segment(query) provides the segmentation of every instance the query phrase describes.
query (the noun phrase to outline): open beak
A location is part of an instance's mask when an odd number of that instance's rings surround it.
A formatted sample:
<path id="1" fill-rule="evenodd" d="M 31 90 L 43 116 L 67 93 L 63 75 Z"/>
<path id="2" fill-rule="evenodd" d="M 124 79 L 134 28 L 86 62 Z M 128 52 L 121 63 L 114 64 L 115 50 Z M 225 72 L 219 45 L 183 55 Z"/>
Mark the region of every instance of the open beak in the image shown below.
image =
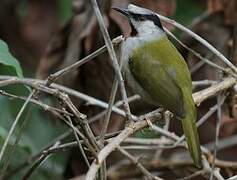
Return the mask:
<path id="1" fill-rule="evenodd" d="M 117 11 L 127 17 L 131 16 L 130 15 L 129 11 L 127 9 L 116 7 L 112 7 L 113 10 Z"/>

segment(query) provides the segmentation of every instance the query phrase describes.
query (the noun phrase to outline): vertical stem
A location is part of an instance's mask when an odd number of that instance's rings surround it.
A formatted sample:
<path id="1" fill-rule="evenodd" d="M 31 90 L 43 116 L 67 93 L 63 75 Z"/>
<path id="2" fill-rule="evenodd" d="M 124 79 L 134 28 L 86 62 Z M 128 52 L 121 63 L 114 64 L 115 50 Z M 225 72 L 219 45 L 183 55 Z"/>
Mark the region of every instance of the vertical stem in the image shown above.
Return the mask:
<path id="1" fill-rule="evenodd" d="M 110 118 L 112 111 L 113 106 L 115 99 L 117 91 L 118 86 L 118 82 L 117 79 L 114 79 L 113 83 L 110 97 L 109 102 L 109 106 L 107 110 L 107 114 L 106 112 L 104 123 L 102 127 L 100 140 L 102 144 L 103 144 L 103 143 L 105 136 L 105 135 L 107 131 Z"/>
<path id="2" fill-rule="evenodd" d="M 217 97 L 217 107 L 218 105 L 217 114 L 217 120 L 216 125 L 215 136 L 214 149 L 214 153 L 212 163 L 212 169 L 211 173 L 210 180 L 213 180 L 215 168 L 215 162 L 218 150 L 219 140 L 219 135 L 221 123 L 221 101 L 222 97 L 220 93 Z"/>

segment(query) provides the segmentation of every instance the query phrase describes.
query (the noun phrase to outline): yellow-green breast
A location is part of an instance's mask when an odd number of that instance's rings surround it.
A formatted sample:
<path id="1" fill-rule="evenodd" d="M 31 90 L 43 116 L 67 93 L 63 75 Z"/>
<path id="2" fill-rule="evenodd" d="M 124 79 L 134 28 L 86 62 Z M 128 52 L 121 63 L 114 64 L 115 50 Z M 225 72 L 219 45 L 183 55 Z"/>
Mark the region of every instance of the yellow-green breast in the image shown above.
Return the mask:
<path id="1" fill-rule="evenodd" d="M 168 39 L 165 34 L 162 38 L 149 41 L 142 43 L 134 49 L 129 58 L 129 68 L 133 77 L 143 88 L 152 98 L 152 104 L 160 104 L 180 117 L 184 116 L 185 111 L 184 104 L 184 96 L 192 99 L 192 90 L 190 74 L 186 63 L 183 58 L 180 54 Z"/>

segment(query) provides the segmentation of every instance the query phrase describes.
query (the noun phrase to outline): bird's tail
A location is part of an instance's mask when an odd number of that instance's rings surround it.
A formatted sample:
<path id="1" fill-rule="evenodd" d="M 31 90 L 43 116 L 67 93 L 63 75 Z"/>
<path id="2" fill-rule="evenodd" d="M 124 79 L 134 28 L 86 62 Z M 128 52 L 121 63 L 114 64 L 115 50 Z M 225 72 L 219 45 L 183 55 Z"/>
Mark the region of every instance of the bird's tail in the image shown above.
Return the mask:
<path id="1" fill-rule="evenodd" d="M 201 168 L 202 167 L 201 158 L 201 151 L 197 129 L 195 122 L 196 120 L 196 109 L 194 105 L 193 104 L 193 108 L 189 108 L 189 110 L 190 111 L 186 112 L 186 115 L 183 119 L 182 117 L 182 123 L 183 131 L 185 135 L 189 151 L 192 158 L 196 166 Z M 193 110 L 190 110 L 191 109 Z"/>

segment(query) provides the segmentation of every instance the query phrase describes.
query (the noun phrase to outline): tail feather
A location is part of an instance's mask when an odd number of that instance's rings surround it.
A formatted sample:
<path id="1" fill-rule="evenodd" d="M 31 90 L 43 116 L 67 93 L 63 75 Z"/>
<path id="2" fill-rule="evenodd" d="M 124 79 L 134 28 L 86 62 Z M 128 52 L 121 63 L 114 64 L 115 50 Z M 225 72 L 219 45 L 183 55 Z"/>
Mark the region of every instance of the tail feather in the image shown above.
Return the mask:
<path id="1" fill-rule="evenodd" d="M 188 111 L 185 117 L 186 118 L 182 118 L 182 123 L 183 131 L 185 135 L 188 146 L 189 151 L 192 158 L 196 166 L 201 168 L 202 167 L 201 158 L 201 150 L 199 140 L 199 138 L 196 125 L 195 123 L 196 119 L 196 112 L 193 112 L 195 113 Z"/>

